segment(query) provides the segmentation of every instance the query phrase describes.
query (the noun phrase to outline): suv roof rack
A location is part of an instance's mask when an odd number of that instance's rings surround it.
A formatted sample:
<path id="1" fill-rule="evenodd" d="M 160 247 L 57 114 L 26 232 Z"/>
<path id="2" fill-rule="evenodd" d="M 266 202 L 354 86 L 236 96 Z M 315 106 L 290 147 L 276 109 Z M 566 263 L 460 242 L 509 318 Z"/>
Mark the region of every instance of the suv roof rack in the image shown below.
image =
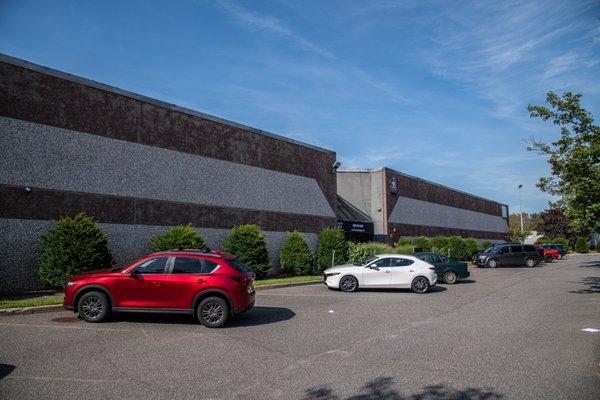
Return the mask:
<path id="1" fill-rule="evenodd" d="M 207 247 L 202 248 L 176 248 L 155 252 L 152 254 L 171 253 L 175 252 L 190 253 L 194 253 L 209 254 L 213 256 L 221 257 L 226 254 L 220 250 L 212 250 Z"/>

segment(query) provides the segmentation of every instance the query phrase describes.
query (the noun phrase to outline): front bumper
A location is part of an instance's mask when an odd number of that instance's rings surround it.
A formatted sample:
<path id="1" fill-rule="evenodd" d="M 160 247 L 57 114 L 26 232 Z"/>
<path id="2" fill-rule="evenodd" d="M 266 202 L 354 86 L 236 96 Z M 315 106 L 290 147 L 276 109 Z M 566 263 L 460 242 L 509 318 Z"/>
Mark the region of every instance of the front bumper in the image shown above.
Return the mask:
<path id="1" fill-rule="evenodd" d="M 327 275 L 323 274 L 323 281 L 325 285 L 331 288 L 338 288 L 339 286 L 339 281 L 342 275 L 342 274 L 326 276 Z"/>

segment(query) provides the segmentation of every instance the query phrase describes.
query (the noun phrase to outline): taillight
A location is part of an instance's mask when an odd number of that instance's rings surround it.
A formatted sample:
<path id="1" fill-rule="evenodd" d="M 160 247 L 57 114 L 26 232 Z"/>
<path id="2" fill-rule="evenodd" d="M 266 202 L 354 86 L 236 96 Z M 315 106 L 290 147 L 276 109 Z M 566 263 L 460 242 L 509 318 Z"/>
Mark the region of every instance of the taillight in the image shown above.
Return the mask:
<path id="1" fill-rule="evenodd" d="M 435 271 L 435 267 L 429 267 L 429 269 Z"/>
<path id="2" fill-rule="evenodd" d="M 246 277 L 244 276 L 231 276 L 230 278 L 235 281 L 240 282 L 244 282 L 246 281 Z"/>

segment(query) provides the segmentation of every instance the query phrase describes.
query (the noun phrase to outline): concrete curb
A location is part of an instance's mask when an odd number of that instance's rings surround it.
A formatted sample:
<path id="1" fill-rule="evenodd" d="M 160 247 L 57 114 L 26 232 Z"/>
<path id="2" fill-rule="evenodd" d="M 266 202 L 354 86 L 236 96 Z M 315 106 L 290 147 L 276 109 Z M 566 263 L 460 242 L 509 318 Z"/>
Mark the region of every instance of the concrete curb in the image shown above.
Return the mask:
<path id="1" fill-rule="evenodd" d="M 300 286 L 312 285 L 323 284 L 323 280 L 317 280 L 319 281 L 314 281 L 302 282 L 298 283 L 278 284 L 268 285 L 256 287 L 255 288 L 256 291 L 281 288 Z"/>
<path id="2" fill-rule="evenodd" d="M 17 315 L 21 315 L 39 313 L 50 312 L 57 311 L 65 309 L 61 303 L 56 305 L 49 305 L 32 307 L 12 308 L 4 309 L 0 309 L 0 316 Z"/>

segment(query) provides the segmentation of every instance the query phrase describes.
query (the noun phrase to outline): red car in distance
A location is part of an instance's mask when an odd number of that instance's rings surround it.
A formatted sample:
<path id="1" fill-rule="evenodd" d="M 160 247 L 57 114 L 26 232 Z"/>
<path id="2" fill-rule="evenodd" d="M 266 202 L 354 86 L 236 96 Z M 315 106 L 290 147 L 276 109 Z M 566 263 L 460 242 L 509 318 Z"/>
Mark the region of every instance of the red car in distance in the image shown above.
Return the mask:
<path id="1" fill-rule="evenodd" d="M 234 314 L 247 311 L 254 306 L 255 292 L 253 284 L 256 275 L 234 256 L 203 250 L 170 250 L 151 254 L 125 267 L 93 271 L 76 275 L 65 280 L 65 294 L 64 307 L 79 314 L 80 318 L 88 322 L 99 322 L 104 320 L 113 312 L 158 312 L 181 313 L 193 315 L 206 327 L 213 328 L 222 326 Z"/>
<path id="2" fill-rule="evenodd" d="M 548 249 L 536 244 L 535 246 L 538 251 L 538 252 L 543 260 L 548 263 L 560 258 L 560 256 L 561 256 L 559 251 L 554 249 Z"/>

